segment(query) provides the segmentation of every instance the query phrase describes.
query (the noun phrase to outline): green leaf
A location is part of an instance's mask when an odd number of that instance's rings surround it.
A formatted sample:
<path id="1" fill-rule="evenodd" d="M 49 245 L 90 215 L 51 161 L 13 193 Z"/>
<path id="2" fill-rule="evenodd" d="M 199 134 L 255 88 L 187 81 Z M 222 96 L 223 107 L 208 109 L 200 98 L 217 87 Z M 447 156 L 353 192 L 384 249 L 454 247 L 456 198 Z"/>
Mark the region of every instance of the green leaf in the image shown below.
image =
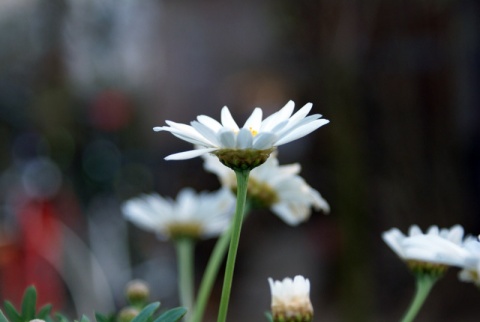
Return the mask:
<path id="1" fill-rule="evenodd" d="M 57 318 L 58 322 L 69 322 L 68 318 L 67 318 L 63 315 L 60 313 L 56 313 L 55 316 Z"/>
<path id="2" fill-rule="evenodd" d="M 159 306 L 160 306 L 160 303 L 159 302 L 155 302 L 146 306 L 131 322 L 144 322 L 148 320 Z"/>
<path id="3" fill-rule="evenodd" d="M 104 315 L 99 313 L 95 313 L 95 318 L 97 322 L 110 322 L 114 321 L 112 316 L 106 316 Z"/>
<path id="4" fill-rule="evenodd" d="M 22 312 L 21 316 L 24 321 L 29 321 L 35 318 L 36 308 L 37 293 L 35 287 L 33 286 L 29 286 L 26 290 L 23 297 L 22 304 Z"/>
<path id="5" fill-rule="evenodd" d="M 45 304 L 39 311 L 39 312 L 36 317 L 39 319 L 46 320 L 50 314 L 51 313 L 52 305 L 50 304 Z"/>
<path id="6" fill-rule="evenodd" d="M 0 310 L 0 322 L 9 322 L 8 320 L 3 313 L 1 309 Z"/>
<path id="7" fill-rule="evenodd" d="M 18 311 L 17 311 L 13 305 L 10 301 L 5 301 L 4 304 L 5 312 L 12 322 L 22 322 L 22 318 Z"/>
<path id="8" fill-rule="evenodd" d="M 266 311 L 265 314 L 266 317 L 269 322 L 273 322 L 273 317 L 271 313 L 272 312 Z"/>
<path id="9" fill-rule="evenodd" d="M 90 320 L 86 315 L 82 315 L 80 322 L 90 322 Z"/>
<path id="10" fill-rule="evenodd" d="M 178 321 L 187 313 L 187 309 L 183 307 L 178 307 L 169 310 L 165 312 L 157 318 L 154 322 L 174 322 Z"/>

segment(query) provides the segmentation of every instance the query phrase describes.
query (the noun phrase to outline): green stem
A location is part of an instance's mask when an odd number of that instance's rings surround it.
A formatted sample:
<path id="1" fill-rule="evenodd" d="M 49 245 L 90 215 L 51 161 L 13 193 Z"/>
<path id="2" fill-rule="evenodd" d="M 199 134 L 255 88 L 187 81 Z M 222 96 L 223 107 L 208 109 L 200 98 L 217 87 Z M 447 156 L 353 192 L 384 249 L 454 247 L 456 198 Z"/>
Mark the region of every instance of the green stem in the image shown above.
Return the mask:
<path id="1" fill-rule="evenodd" d="M 231 238 L 231 229 L 228 229 L 218 240 L 213 250 L 209 260 L 203 277 L 199 288 L 195 309 L 192 317 L 191 322 L 201 322 L 213 285 L 217 276 L 218 272 Z"/>
<path id="2" fill-rule="evenodd" d="M 190 312 L 194 306 L 194 253 L 195 241 L 191 238 L 183 237 L 175 240 L 176 249 L 177 253 L 177 259 L 179 279 L 179 293 L 181 306 L 186 307 Z"/>
<path id="3" fill-rule="evenodd" d="M 245 205 L 247 192 L 249 174 L 250 170 L 239 171 L 241 170 L 236 170 L 237 186 L 237 197 L 236 210 L 231 231 L 231 237 L 229 250 L 226 265 L 223 285 L 217 322 L 225 322 L 227 314 L 233 277 L 236 256 L 239 243 Z"/>
<path id="4" fill-rule="evenodd" d="M 202 280 L 200 284 L 193 315 L 190 322 L 201 322 L 214 284 L 221 264 L 223 260 L 231 238 L 232 226 L 229 229 L 225 231 L 217 241 L 215 245 L 206 267 Z M 244 218 L 244 220 L 249 210 L 249 204 L 247 200 Z"/>
<path id="5" fill-rule="evenodd" d="M 436 282 L 440 277 L 434 274 L 418 273 L 420 274 L 416 274 L 416 293 L 408 310 L 405 315 L 401 321 L 404 322 L 412 322 L 418 313 L 424 302 L 428 296 L 432 288 Z"/>

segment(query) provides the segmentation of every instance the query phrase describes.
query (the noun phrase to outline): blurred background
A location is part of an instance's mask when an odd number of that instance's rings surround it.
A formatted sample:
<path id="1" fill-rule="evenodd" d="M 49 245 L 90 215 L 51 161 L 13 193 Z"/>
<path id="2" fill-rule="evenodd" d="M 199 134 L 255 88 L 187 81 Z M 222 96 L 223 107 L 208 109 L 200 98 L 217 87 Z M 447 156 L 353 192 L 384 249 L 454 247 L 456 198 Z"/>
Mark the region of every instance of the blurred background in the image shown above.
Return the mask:
<path id="1" fill-rule="evenodd" d="M 312 101 L 313 111 L 332 121 L 304 139 L 278 148 L 281 164 L 300 162 L 304 179 L 324 196 L 332 208 L 330 216 L 316 213 L 300 227 L 289 227 L 267 210 L 250 216 L 243 229 L 228 321 L 262 321 L 271 301 L 267 277 L 278 279 L 303 273 L 312 283 L 312 299 L 318 321 L 397 321 L 407 307 L 414 290 L 414 280 L 403 264 L 381 240 L 381 232 L 396 226 L 405 232 L 412 223 L 425 229 L 434 224 L 444 227 L 461 224 L 469 234 L 480 234 L 480 90 L 480 5 L 474 0 L 341 1 L 321 0 L 276 1 L 106 0 L 0 0 L 0 300 L 9 299 L 17 305 L 26 286 L 34 282 L 39 291 L 39 304 L 49 302 L 73 318 L 96 311 L 109 313 L 124 305 L 124 285 L 133 278 L 142 278 L 151 284 L 153 301 L 160 300 L 166 308 L 178 305 L 174 247 L 125 222 L 119 209 L 122 202 L 141 193 L 155 192 L 174 197 L 185 185 L 200 190 L 216 190 L 220 185 L 214 176 L 203 171 L 201 159 L 165 162 L 165 155 L 190 149 L 190 145 L 166 133 L 156 133 L 151 130 L 168 119 L 187 124 L 201 113 L 219 119 L 221 106 L 227 105 L 241 124 L 257 105 L 269 116 L 292 98 L 298 107 Z M 434 289 L 419 317 L 419 321 L 478 321 L 480 293 L 473 285 L 458 282 L 453 268 Z M 196 257 L 198 281 L 214 243 L 213 239 L 198 244 Z M 214 321 L 221 288 L 218 282 L 205 321 Z"/>

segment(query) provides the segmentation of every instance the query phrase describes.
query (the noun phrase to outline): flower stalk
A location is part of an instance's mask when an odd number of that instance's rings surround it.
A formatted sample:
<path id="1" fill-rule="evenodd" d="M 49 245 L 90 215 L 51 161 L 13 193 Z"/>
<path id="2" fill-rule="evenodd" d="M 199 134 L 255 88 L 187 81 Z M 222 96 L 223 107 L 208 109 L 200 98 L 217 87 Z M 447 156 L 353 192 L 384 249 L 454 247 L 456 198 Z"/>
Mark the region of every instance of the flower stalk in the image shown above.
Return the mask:
<path id="1" fill-rule="evenodd" d="M 193 315 L 190 322 L 201 322 L 211 293 L 211 291 L 217 277 L 219 269 L 229 245 L 231 238 L 232 229 L 230 228 L 221 235 L 214 247 L 208 262 L 202 279 L 198 291 Z M 250 207 L 247 199 L 244 214 L 244 220 L 249 211 Z"/>
<path id="2" fill-rule="evenodd" d="M 236 209 L 231 230 L 231 236 L 225 271 L 224 280 L 217 322 L 225 322 L 227 314 L 235 265 L 236 258 L 240 237 L 241 230 L 245 208 L 249 174 L 250 170 L 235 170 L 237 182 L 237 200 Z"/>
<path id="3" fill-rule="evenodd" d="M 435 283 L 439 280 L 440 275 L 436 274 L 422 273 L 415 274 L 416 278 L 416 292 L 414 297 L 409 308 L 401 321 L 402 322 L 412 322 L 417 315 Z"/>
<path id="4" fill-rule="evenodd" d="M 186 307 L 190 312 L 194 306 L 194 254 L 195 240 L 191 238 L 183 237 L 175 239 L 175 243 L 177 255 L 178 270 L 179 278 L 178 287 L 179 285 L 179 293 L 181 306 Z"/>
<path id="5" fill-rule="evenodd" d="M 212 288 L 217 276 L 219 268 L 229 244 L 231 237 L 231 230 L 229 229 L 219 238 L 213 250 L 205 270 L 204 276 L 199 287 L 196 304 L 192 318 L 190 322 L 201 322 Z"/>

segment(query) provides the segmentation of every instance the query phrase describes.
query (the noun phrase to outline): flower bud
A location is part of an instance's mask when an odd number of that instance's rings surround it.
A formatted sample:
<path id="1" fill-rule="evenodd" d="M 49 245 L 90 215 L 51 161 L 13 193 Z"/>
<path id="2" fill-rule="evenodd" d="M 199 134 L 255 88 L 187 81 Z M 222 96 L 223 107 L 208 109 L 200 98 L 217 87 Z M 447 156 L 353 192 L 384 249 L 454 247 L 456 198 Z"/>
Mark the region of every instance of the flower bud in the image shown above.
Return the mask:
<path id="1" fill-rule="evenodd" d="M 121 309 L 118 315 L 118 322 L 129 322 L 133 320 L 140 312 L 140 310 L 136 308 L 132 307 L 126 307 L 122 309 Z"/>
<path id="2" fill-rule="evenodd" d="M 299 275 L 292 280 L 291 278 L 286 278 L 282 281 L 274 281 L 269 277 L 269 281 L 272 297 L 271 309 L 274 322 L 311 322 L 313 318 L 313 308 L 309 297 L 310 287 L 310 281 Z"/>
<path id="3" fill-rule="evenodd" d="M 126 289 L 126 296 L 128 300 L 131 305 L 138 306 L 142 307 L 148 300 L 150 293 L 147 283 L 141 280 L 132 280 L 127 284 Z"/>

